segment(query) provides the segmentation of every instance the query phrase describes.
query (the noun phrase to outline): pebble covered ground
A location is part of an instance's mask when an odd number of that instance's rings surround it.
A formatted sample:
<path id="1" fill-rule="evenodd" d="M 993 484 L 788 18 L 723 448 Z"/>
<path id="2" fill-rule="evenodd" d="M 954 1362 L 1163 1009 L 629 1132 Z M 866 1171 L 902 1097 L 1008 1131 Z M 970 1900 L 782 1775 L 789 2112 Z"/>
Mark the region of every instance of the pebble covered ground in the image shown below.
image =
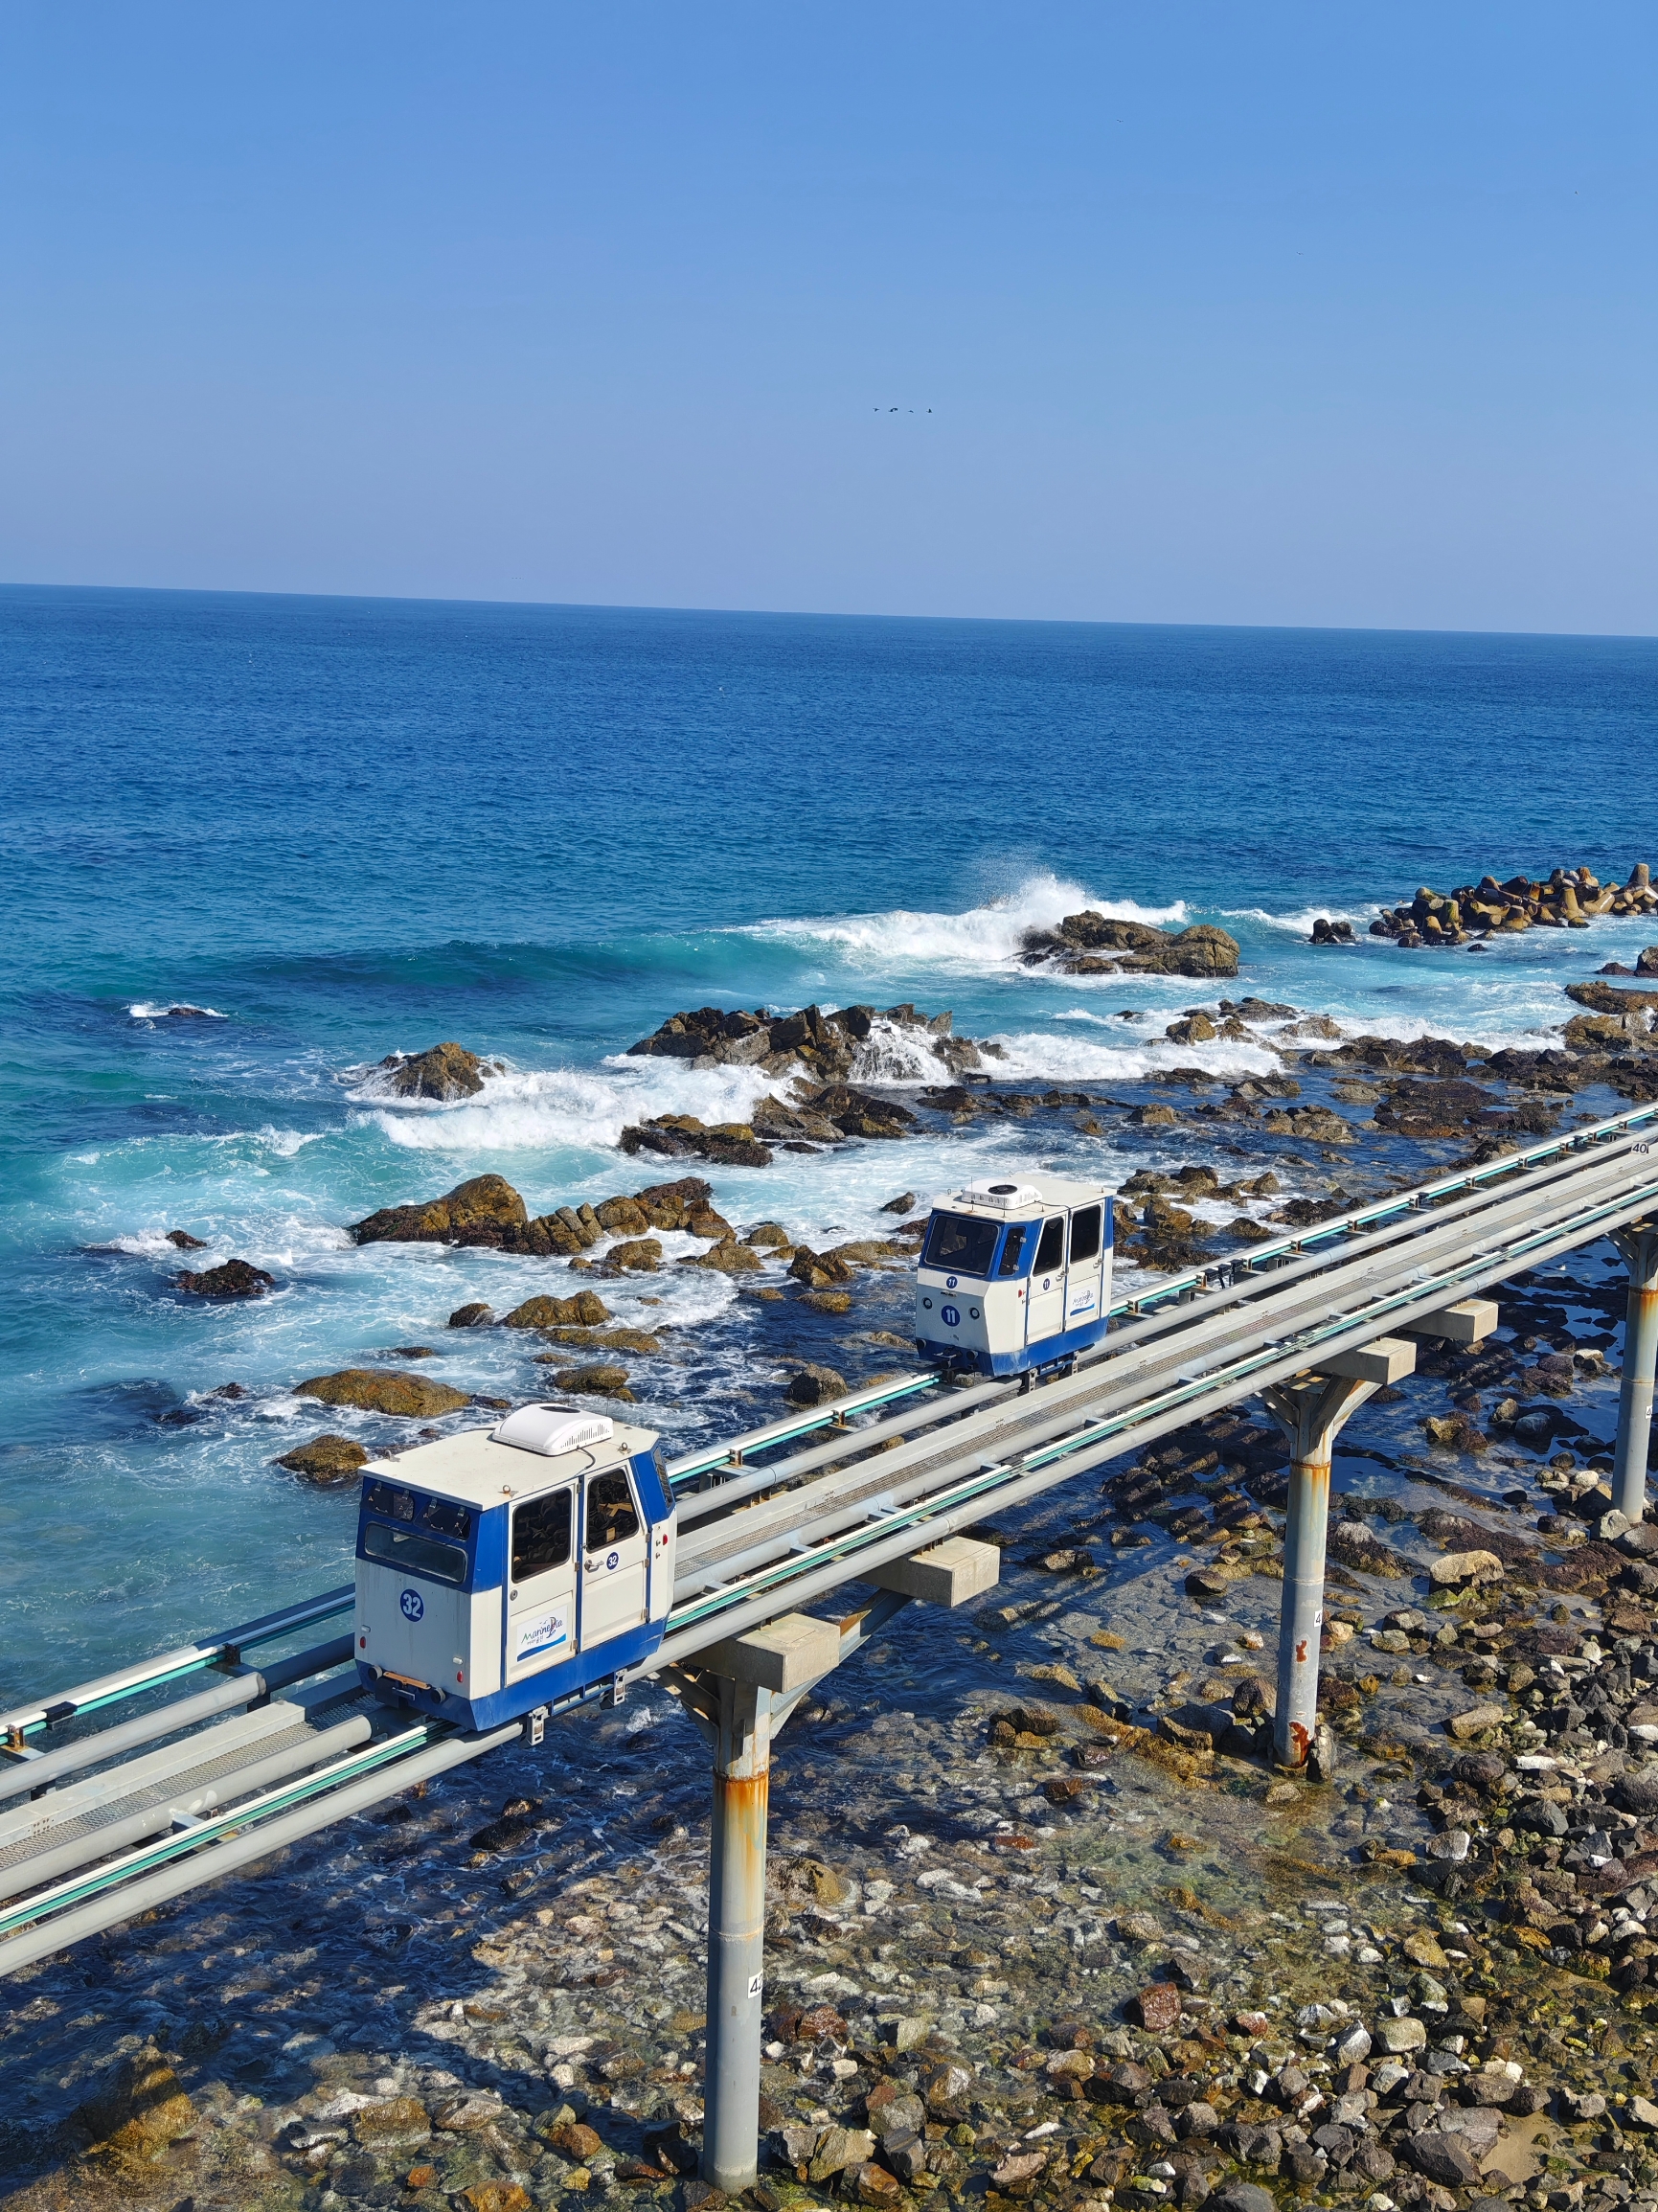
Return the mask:
<path id="1" fill-rule="evenodd" d="M 1329 1784 L 1285 1780 L 1264 1759 L 1280 1579 L 1283 1453 L 1259 1407 L 1244 1405 L 1060 1491 L 989 1534 L 1003 1548 L 1001 1585 L 951 1617 L 910 1608 L 779 1738 L 773 1779 L 761 2212 L 829 2205 L 1196 2206 L 1253 2212 L 1294 2201 L 1369 2208 L 1658 2205 L 1648 1901 L 1658 1902 L 1658 1544 L 1608 1513 L 1624 1276 L 1608 1246 L 1506 1287 L 1501 1329 L 1479 1349 L 1424 1346 L 1417 1376 L 1356 1414 L 1337 1448 L 1323 1699 L 1339 1756 Z M 588 1714 L 270 1860 L 260 1870 L 51 1959 L 6 1985 L 0 2021 L 0 2199 L 10 2206 L 332 2212 L 368 2204 L 499 2212 L 605 2201 L 717 2206 L 695 2174 L 700 2132 L 708 1832 L 706 1752 L 670 1695 L 647 1684 L 619 1712 Z M 1465 1158 L 1480 1112 L 1590 1115 L 1618 1102 L 1532 1070 L 1429 1137 L 1404 1128 L 1420 1069 L 1323 1054 L 1298 1065 L 1300 1123 L 1268 1130 L 1259 1098 L 1198 1119 L 1191 1082 L 1133 1086 L 1132 1098 L 1038 1105 L 1050 1116 L 1174 1109 L 1139 1127 L 1210 1163 L 1215 1189 L 1271 1170 L 1313 1211 Z M 763 1281 L 802 1350 L 860 1380 L 904 1340 L 907 1276 L 894 1264 L 861 1273 L 841 1314 L 778 1267 Z M 1215 1201 L 1171 1170 L 1141 1192 L 1136 1258 L 1151 1266 L 1203 1233 Z M 1329 1146 L 1330 1117 L 1394 1083 L 1406 1104 Z"/>

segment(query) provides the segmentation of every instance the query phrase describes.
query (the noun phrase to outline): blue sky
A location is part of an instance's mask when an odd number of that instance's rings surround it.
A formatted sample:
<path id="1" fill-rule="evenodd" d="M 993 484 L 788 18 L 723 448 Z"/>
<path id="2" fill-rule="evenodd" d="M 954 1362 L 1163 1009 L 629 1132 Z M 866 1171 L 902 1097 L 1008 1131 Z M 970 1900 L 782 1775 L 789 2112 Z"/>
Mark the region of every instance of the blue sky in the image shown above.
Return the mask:
<path id="1" fill-rule="evenodd" d="M 1097 4 L 486 6 L 16 4 L 0 20 L 0 578 L 57 582 L 904 613 L 1642 632 L 1654 627 L 1655 18 L 1651 6 Z"/>

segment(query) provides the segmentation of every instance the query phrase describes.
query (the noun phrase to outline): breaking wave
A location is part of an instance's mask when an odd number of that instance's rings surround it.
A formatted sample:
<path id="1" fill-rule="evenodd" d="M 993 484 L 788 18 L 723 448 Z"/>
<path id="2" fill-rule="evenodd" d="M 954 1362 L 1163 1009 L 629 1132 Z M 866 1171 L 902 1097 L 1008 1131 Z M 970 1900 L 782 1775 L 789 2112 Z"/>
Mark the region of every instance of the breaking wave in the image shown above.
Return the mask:
<path id="1" fill-rule="evenodd" d="M 900 909 L 866 915 L 761 921 L 731 933 L 833 955 L 857 971 L 912 973 L 922 969 L 943 973 L 979 973 L 1012 967 L 1025 930 L 1052 927 L 1067 915 L 1088 907 L 1110 918 L 1133 921 L 1155 926 L 1184 925 L 1190 914 L 1185 901 L 1158 908 L 1098 897 L 1079 884 L 1046 872 L 1030 876 L 1006 896 L 957 914 Z"/>
<path id="2" fill-rule="evenodd" d="M 130 1018 L 142 1021 L 154 1021 L 167 1018 L 224 1020 L 230 1018 L 218 1010 L 185 1002 L 173 1002 L 165 1004 L 141 1001 L 128 1005 L 127 1012 Z"/>
<path id="3" fill-rule="evenodd" d="M 693 1069 L 683 1060 L 616 1055 L 593 1070 L 513 1071 L 488 1079 L 482 1095 L 434 1110 L 427 1101 L 397 1108 L 370 1107 L 352 1116 L 354 1126 L 376 1128 L 394 1144 L 408 1150 L 464 1153 L 557 1149 L 614 1149 L 625 1126 L 665 1114 L 691 1114 L 707 1123 L 742 1122 L 778 1080 L 753 1068 Z"/>
<path id="4" fill-rule="evenodd" d="M 1089 1037 L 1032 1032 L 996 1038 L 1005 1057 L 990 1063 L 997 1080 L 1048 1082 L 1129 1082 L 1147 1079 L 1172 1068 L 1199 1066 L 1218 1079 L 1240 1080 L 1249 1075 L 1279 1072 L 1282 1062 L 1267 1046 L 1230 1040 L 1204 1044 L 1176 1044 L 1164 1038 L 1125 1037 L 1121 1044 L 1098 1041 Z"/>

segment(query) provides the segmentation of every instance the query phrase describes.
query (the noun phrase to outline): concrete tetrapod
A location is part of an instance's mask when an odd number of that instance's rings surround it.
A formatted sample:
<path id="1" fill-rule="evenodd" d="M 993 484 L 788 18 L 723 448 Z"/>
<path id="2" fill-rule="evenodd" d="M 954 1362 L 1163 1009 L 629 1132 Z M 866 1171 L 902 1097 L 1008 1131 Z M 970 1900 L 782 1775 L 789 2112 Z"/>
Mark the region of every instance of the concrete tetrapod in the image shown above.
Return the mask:
<path id="1" fill-rule="evenodd" d="M 1612 1486 L 1614 1505 L 1632 1524 L 1643 1520 L 1647 1500 L 1647 1478 L 1653 1408 L 1655 1358 L 1658 1355 L 1658 1226 L 1639 1221 L 1614 1232 L 1612 1239 L 1626 1266 L 1629 1275 L 1621 1392 Z"/>

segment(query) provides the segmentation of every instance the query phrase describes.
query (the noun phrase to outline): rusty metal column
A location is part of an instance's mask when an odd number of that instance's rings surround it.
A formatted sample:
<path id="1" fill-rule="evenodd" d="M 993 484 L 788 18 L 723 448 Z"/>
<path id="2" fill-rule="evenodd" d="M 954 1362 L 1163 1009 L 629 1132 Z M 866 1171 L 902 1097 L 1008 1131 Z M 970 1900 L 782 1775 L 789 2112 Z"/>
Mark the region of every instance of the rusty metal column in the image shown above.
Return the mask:
<path id="1" fill-rule="evenodd" d="M 1615 1507 L 1633 1523 L 1641 1522 L 1646 1513 L 1647 1466 L 1653 1410 L 1655 1359 L 1658 1356 L 1658 1227 L 1641 1221 L 1612 1235 L 1629 1274 L 1618 1425 L 1612 1487 Z"/>
<path id="2" fill-rule="evenodd" d="M 753 2186 L 758 2169 L 758 2128 L 763 1989 L 765 1879 L 772 1692 L 738 1681 L 716 1680 L 710 1684 L 717 1699 L 709 1904 L 707 2028 L 703 2178 L 732 2197 Z"/>
<path id="3" fill-rule="evenodd" d="M 1280 1767 L 1304 1771 L 1315 1741 L 1331 1456 L 1335 1437 L 1350 1413 L 1380 1385 L 1380 1380 L 1320 1376 L 1273 1387 L 1262 1394 L 1265 1404 L 1284 1433 L 1291 1454 L 1290 1484 L 1284 1544 L 1284 1578 L 1278 1661 L 1274 1752 Z"/>

